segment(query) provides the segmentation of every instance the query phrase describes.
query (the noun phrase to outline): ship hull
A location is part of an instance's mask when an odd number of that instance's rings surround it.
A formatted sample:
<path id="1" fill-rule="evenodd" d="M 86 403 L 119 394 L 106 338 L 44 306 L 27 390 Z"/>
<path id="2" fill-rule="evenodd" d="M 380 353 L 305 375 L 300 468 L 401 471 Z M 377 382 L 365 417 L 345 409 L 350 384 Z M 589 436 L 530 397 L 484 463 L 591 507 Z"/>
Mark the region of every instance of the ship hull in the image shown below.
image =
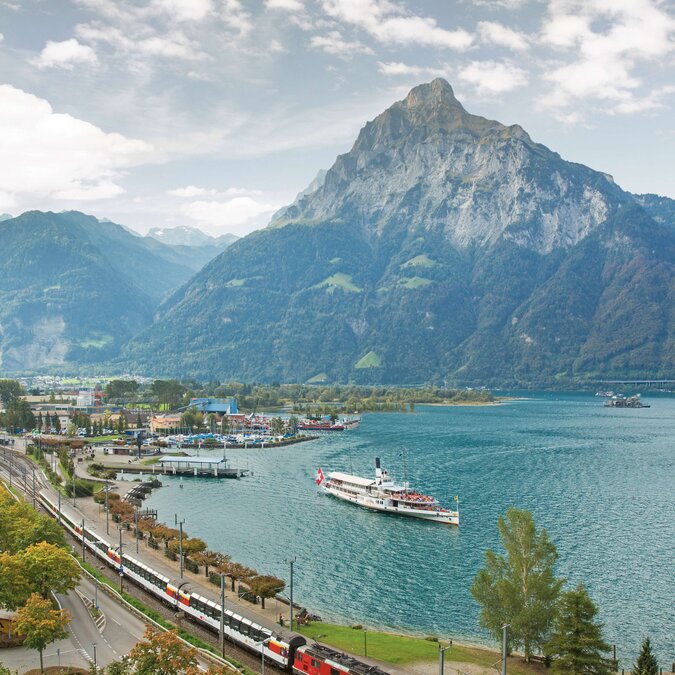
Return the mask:
<path id="1" fill-rule="evenodd" d="M 416 509 L 399 505 L 393 505 L 389 499 L 365 494 L 361 494 L 345 493 L 322 484 L 321 489 L 328 494 L 333 496 L 339 499 L 367 509 L 392 514 L 416 518 L 432 522 L 455 526 L 459 526 L 459 513 L 455 512 L 439 510 L 428 510 Z"/>

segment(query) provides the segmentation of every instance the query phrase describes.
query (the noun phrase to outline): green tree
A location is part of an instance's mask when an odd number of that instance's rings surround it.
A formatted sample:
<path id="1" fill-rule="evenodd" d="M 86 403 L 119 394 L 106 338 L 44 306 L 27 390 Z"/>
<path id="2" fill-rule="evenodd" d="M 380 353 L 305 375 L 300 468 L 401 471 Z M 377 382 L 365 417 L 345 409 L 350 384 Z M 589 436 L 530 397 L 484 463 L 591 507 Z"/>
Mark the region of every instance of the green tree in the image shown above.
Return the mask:
<path id="1" fill-rule="evenodd" d="M 139 429 L 143 426 L 141 417 L 140 412 L 137 413 L 136 424 L 136 428 Z"/>
<path id="2" fill-rule="evenodd" d="M 283 435 L 285 428 L 284 420 L 280 417 L 273 417 L 270 423 L 270 430 L 272 434 L 278 436 Z"/>
<path id="3" fill-rule="evenodd" d="M 553 634 L 545 647 L 546 654 L 553 658 L 552 666 L 553 672 L 565 675 L 608 675 L 613 671 L 612 662 L 602 655 L 610 651 L 610 647 L 602 638 L 602 624 L 596 621 L 597 609 L 582 583 L 575 588 L 564 593 L 561 598 L 554 622 Z"/>
<path id="4" fill-rule="evenodd" d="M 651 648 L 650 638 L 646 637 L 642 645 L 640 654 L 632 671 L 632 675 L 658 675 L 659 671 L 657 662 Z"/>
<path id="5" fill-rule="evenodd" d="M 17 554 L 24 573 L 30 584 L 32 589 L 46 598 L 51 591 L 58 593 L 64 593 L 76 587 L 80 577 L 80 568 L 70 555 L 63 549 L 45 542 L 41 542 L 30 546 Z"/>
<path id="6" fill-rule="evenodd" d="M 265 609 L 265 600 L 269 598 L 273 598 L 276 594 L 282 592 L 285 588 L 285 583 L 282 579 L 272 576 L 262 575 L 251 578 L 246 583 L 255 595 L 261 598 L 262 604 L 262 609 Z"/>
<path id="7" fill-rule="evenodd" d="M 16 399 L 23 395 L 24 391 L 23 388 L 19 382 L 15 380 L 5 379 L 0 379 L 0 401 L 7 407 Z"/>
<path id="8" fill-rule="evenodd" d="M 24 645 L 32 649 L 38 649 L 40 657 L 40 670 L 44 673 L 43 652 L 45 647 L 56 640 L 68 637 L 66 627 L 70 620 L 70 616 L 66 610 L 54 610 L 50 601 L 42 597 L 38 593 L 33 593 L 24 606 L 17 611 L 16 618 L 16 632 L 25 636 Z"/>
<path id="9" fill-rule="evenodd" d="M 53 419 L 53 426 L 56 432 L 56 433 L 60 433 L 62 428 L 59 416 L 55 413 L 54 412 Z"/>
<path id="10" fill-rule="evenodd" d="M 554 567 L 557 557 L 557 552 L 545 529 L 537 532 L 531 512 L 510 508 L 505 517 L 501 516 L 498 524 L 502 543 L 506 552 L 506 557 L 489 550 L 485 551 L 486 565 L 475 577 L 471 590 L 472 595 L 481 606 L 480 623 L 499 641 L 503 624 L 510 624 L 509 639 L 509 650 L 515 645 L 523 648 L 526 660 L 530 660 L 534 649 L 542 647 L 548 637 L 555 613 L 556 604 L 563 581 L 555 578 Z"/>
<path id="11" fill-rule="evenodd" d="M 291 435 L 296 435 L 298 431 L 299 418 L 295 415 L 292 415 L 288 421 L 288 430 Z"/>
<path id="12" fill-rule="evenodd" d="M 15 610 L 24 604 L 31 594 L 32 590 L 31 585 L 25 574 L 18 556 L 5 552 L 0 554 L 0 605 L 11 611 Z"/>
<path id="13" fill-rule="evenodd" d="M 6 406 L 6 410 L 3 416 L 3 426 L 14 429 L 18 428 L 27 430 L 35 428 L 36 420 L 27 401 L 21 398 L 15 398 Z"/>

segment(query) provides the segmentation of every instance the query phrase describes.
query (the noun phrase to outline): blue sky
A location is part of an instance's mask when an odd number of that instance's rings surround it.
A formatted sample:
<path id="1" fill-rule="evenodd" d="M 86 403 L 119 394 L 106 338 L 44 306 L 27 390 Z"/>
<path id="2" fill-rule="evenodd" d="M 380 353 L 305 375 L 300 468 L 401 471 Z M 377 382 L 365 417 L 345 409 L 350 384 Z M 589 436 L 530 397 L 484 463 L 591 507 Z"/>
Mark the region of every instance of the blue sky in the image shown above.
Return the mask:
<path id="1" fill-rule="evenodd" d="M 611 174 L 624 189 L 675 196 L 675 12 L 672 4 L 655 0 L 79 0 L 0 0 L 0 211 L 17 214 L 30 208 L 58 210 L 74 208 L 119 222 L 143 232 L 154 226 L 194 225 L 212 233 L 233 232 L 241 235 L 267 223 L 273 210 L 289 202 L 322 168 L 329 168 L 337 154 L 349 150 L 361 126 L 421 82 L 445 76 L 468 111 L 525 128 L 533 138 L 568 158 Z"/>

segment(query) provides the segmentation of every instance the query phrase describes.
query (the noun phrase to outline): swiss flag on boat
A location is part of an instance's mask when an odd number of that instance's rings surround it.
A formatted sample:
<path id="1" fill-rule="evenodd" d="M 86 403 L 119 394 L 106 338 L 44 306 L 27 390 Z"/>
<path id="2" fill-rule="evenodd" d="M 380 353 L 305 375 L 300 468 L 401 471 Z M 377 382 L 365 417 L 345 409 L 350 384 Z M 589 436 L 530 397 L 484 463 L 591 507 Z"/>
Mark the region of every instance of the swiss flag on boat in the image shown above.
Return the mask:
<path id="1" fill-rule="evenodd" d="M 323 483 L 324 479 L 324 475 L 321 469 L 322 468 L 318 468 L 315 479 L 315 481 L 317 485 L 321 485 Z"/>

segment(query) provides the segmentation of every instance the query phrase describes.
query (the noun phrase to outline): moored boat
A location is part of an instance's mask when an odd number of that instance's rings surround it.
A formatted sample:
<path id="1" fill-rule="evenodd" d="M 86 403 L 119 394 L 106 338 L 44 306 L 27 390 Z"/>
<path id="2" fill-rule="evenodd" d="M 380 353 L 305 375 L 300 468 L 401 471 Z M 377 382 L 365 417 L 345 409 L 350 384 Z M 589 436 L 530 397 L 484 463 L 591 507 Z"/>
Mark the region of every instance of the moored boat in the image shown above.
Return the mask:
<path id="1" fill-rule="evenodd" d="M 393 481 L 386 470 L 381 468 L 380 459 L 375 458 L 375 479 L 338 472 L 330 472 L 325 477 L 320 467 L 317 472 L 316 483 L 325 492 L 338 498 L 368 509 L 412 517 L 452 525 L 459 525 L 458 497 L 455 497 L 456 510 L 444 509 L 435 497 L 410 489 L 409 483 L 398 484 Z"/>

